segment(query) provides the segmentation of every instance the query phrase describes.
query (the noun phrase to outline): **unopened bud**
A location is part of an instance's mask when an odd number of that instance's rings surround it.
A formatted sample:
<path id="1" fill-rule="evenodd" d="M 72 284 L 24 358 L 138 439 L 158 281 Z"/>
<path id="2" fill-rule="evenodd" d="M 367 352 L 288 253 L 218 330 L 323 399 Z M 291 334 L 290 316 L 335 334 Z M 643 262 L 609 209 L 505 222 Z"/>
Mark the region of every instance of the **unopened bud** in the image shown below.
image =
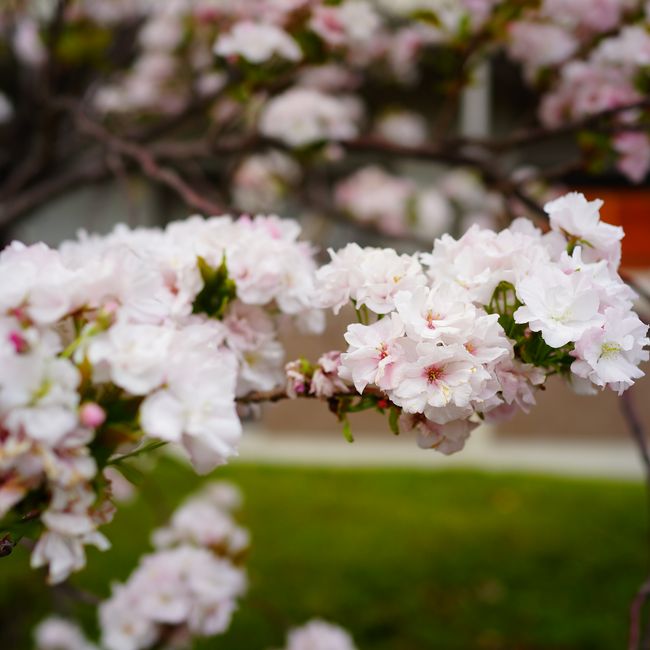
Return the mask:
<path id="1" fill-rule="evenodd" d="M 103 424 L 106 419 L 106 414 L 103 408 L 95 402 L 87 402 L 82 405 L 79 412 L 79 420 L 82 425 L 89 428 L 95 428 Z"/>
<path id="2" fill-rule="evenodd" d="M 28 350 L 29 346 L 27 341 L 23 334 L 20 331 L 14 330 L 9 333 L 8 339 L 14 348 L 16 353 L 20 354 L 24 353 Z"/>

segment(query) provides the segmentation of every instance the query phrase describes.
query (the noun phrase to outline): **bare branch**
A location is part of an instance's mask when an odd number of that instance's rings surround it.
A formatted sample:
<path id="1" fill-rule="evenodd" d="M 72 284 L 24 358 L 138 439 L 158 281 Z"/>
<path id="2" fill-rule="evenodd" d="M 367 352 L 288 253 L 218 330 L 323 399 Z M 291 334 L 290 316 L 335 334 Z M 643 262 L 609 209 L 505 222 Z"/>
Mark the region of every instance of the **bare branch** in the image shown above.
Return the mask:
<path id="1" fill-rule="evenodd" d="M 630 125 L 625 124 L 604 126 L 602 123 L 625 112 L 650 108 L 650 98 L 647 97 L 638 101 L 598 112 L 577 120 L 571 121 L 557 127 L 538 127 L 517 132 L 501 138 L 487 138 L 483 139 L 471 138 L 462 138 L 450 143 L 459 146 L 477 146 L 498 153 L 512 149 L 527 146 L 537 142 L 558 137 L 580 131 L 598 127 L 599 132 L 602 128 L 609 128 L 610 131 L 619 130 L 623 131 L 632 130 Z"/>
<path id="2" fill-rule="evenodd" d="M 105 127 L 89 118 L 76 104 L 65 101 L 60 104 L 71 111 L 80 132 L 95 139 L 112 151 L 126 157 L 135 162 L 146 176 L 174 190 L 188 206 L 209 215 L 219 214 L 224 210 L 222 206 L 200 195 L 178 174 L 172 169 L 160 166 L 154 155 L 145 146 L 124 139 L 111 133 Z"/>

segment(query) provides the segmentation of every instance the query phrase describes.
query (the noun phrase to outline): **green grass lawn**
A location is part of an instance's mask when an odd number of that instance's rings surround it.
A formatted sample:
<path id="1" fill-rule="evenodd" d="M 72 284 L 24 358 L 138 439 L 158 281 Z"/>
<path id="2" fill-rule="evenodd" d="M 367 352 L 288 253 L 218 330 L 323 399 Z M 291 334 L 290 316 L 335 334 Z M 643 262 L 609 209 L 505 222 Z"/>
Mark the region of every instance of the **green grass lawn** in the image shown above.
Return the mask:
<path id="1" fill-rule="evenodd" d="M 200 643 L 197 647 L 233 650 L 263 650 L 281 646 L 286 629 L 318 615 L 350 628 L 361 650 L 476 649 L 612 649 L 625 647 L 628 603 L 648 569 L 642 485 L 604 481 L 570 480 L 518 474 L 493 474 L 465 471 L 318 469 L 255 466 L 239 464 L 218 470 L 212 477 L 233 479 L 246 494 L 245 523 L 252 531 L 254 544 L 248 564 L 251 588 L 227 636 Z M 106 531 L 114 546 L 106 553 L 89 552 L 88 568 L 73 581 L 100 594 L 106 593 L 108 581 L 126 578 L 140 553 L 148 548 L 148 535 L 153 525 L 162 524 L 175 505 L 200 482 L 188 469 L 163 458 L 142 487 L 140 499 L 122 508 Z M 28 571 L 28 553 L 22 548 L 0 562 L 0 647 L 4 650 L 29 648 L 29 627 L 52 607 L 80 613 L 88 629 L 93 629 L 94 610 L 47 591 L 39 574 Z"/>

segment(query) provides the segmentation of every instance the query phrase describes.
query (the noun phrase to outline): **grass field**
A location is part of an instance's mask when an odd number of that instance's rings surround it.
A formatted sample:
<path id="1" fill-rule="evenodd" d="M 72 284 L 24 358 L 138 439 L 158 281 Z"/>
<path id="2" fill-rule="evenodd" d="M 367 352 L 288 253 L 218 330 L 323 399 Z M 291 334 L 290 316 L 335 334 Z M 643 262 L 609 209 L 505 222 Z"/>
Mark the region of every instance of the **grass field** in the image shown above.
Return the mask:
<path id="1" fill-rule="evenodd" d="M 477 649 L 612 649 L 625 647 L 628 603 L 648 569 L 642 485 L 600 481 L 571 480 L 516 474 L 486 474 L 468 471 L 430 472 L 407 470 L 312 469 L 234 465 L 212 475 L 236 481 L 246 494 L 245 523 L 252 531 L 254 545 L 248 564 L 251 588 L 227 636 L 201 643 L 196 647 L 232 650 L 263 650 L 281 646 L 285 629 L 318 615 L 350 628 L 361 650 Z M 99 594 L 106 593 L 107 581 L 123 579 L 133 569 L 137 555 L 148 548 L 148 534 L 153 525 L 161 524 L 174 507 L 199 481 L 189 470 L 163 458 L 144 484 L 138 500 L 122 508 L 107 531 L 114 547 L 106 553 L 89 553 L 89 567 L 73 581 Z M 29 628 L 53 606 L 80 614 L 89 630 L 94 622 L 94 610 L 47 591 L 40 576 L 29 571 L 27 550 L 20 549 L 0 562 L 0 649 L 29 649 Z"/>

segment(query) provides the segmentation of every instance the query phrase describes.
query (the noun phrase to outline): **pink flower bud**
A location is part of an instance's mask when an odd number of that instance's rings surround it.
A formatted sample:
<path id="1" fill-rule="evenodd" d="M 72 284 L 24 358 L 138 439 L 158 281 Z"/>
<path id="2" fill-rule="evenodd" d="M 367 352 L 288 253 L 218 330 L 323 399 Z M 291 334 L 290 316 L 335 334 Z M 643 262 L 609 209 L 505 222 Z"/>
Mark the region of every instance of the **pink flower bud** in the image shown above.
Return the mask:
<path id="1" fill-rule="evenodd" d="M 14 348 L 15 352 L 19 354 L 25 353 L 29 349 L 28 343 L 26 339 L 21 332 L 14 330 L 9 333 L 8 339 Z"/>
<path id="2" fill-rule="evenodd" d="M 106 418 L 106 414 L 103 408 L 95 402 L 86 402 L 81 407 L 79 413 L 79 419 L 81 424 L 86 427 L 95 428 L 103 424 Z"/>

